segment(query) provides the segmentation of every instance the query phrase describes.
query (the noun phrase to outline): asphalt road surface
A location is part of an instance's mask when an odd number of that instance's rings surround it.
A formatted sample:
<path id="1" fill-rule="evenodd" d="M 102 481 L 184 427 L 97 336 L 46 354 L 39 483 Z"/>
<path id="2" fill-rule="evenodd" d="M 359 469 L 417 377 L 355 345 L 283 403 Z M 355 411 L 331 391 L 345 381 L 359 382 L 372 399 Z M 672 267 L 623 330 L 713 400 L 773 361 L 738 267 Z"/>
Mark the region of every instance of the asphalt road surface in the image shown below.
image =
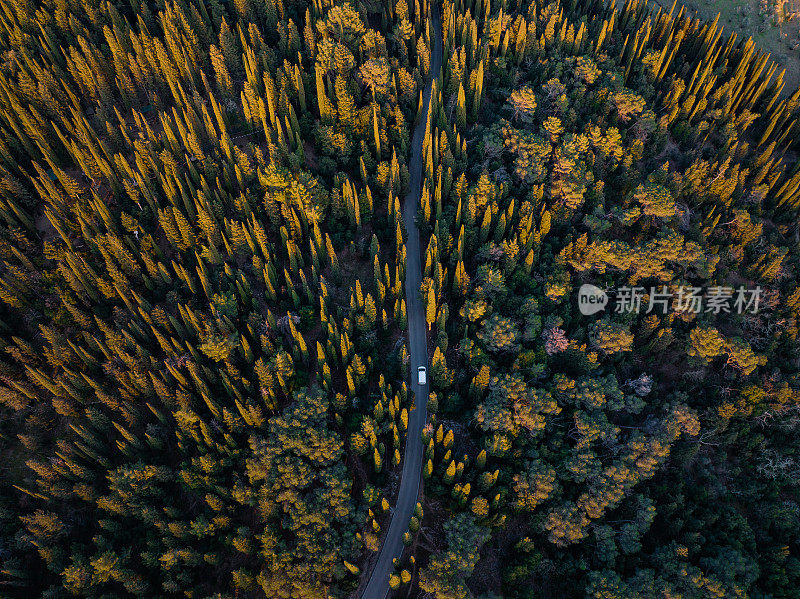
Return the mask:
<path id="1" fill-rule="evenodd" d="M 433 78 L 438 78 L 442 62 L 442 33 L 438 6 L 434 5 L 432 9 L 432 26 L 435 36 L 431 59 L 431 79 L 426 86 L 423 97 L 423 111 L 413 133 L 411 158 L 409 166 L 410 178 L 410 190 L 405 198 L 402 210 L 407 233 L 406 248 L 407 253 L 405 289 L 409 339 L 411 378 L 411 389 L 414 393 L 416 409 L 410 412 L 400 488 L 388 531 L 369 581 L 362 595 L 362 599 L 385 599 L 389 592 L 389 576 L 394 571 L 393 559 L 402 555 L 404 548 L 402 538 L 408 527 L 419 493 L 423 458 L 422 431 L 427 419 L 426 405 L 429 392 L 428 384 L 421 386 L 417 384 L 417 370 L 419 366 L 428 366 L 427 353 L 425 308 L 420 299 L 421 271 L 421 253 L 420 238 L 415 219 L 418 210 L 422 188 L 423 160 L 422 148 L 425 132 Z"/>

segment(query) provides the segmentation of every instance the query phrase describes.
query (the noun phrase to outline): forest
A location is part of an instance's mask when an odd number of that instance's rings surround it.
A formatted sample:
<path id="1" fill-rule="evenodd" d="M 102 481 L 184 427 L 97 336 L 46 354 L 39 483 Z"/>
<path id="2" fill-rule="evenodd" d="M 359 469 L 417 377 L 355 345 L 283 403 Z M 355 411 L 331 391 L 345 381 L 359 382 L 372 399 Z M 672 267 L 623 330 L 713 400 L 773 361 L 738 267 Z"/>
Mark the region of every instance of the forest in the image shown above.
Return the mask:
<path id="1" fill-rule="evenodd" d="M 800 92 L 757 44 L 689 14 L 676 0 L 670 9 L 630 0 L 331 0 L 2 0 L 0 18 L 0 597 L 375 599 L 501 599 L 800 598 L 800 144 Z M 415 317 L 425 319 L 429 386 L 418 385 L 408 336 Z M 381 557 L 397 552 L 379 598 L 365 592 Z M 410 520 L 393 519 L 411 477 L 422 482 Z M 578 296 L 589 287 L 610 297 L 604 309 L 587 315 Z M 419 248 L 422 286 L 405 284 Z M 418 472 L 402 470 L 416 449 L 423 454 Z M 390 524 L 404 529 L 393 547 Z"/>

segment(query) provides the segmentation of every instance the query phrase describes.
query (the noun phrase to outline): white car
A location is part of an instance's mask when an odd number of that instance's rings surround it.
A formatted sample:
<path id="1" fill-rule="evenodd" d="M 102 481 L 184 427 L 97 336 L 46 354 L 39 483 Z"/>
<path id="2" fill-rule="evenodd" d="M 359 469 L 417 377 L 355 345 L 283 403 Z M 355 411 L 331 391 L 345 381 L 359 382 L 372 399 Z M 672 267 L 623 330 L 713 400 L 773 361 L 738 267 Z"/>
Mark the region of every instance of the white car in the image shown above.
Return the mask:
<path id="1" fill-rule="evenodd" d="M 426 367 L 421 365 L 418 369 L 418 384 L 421 385 L 425 385 L 427 382 L 427 378 Z"/>

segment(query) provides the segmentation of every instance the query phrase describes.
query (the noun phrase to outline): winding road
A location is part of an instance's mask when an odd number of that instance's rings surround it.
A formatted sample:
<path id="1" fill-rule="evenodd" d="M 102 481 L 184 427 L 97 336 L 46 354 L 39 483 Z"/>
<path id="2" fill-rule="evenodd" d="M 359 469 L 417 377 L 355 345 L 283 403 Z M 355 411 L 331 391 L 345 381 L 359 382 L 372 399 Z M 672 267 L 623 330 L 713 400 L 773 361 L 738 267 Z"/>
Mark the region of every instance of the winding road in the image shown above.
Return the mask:
<path id="1" fill-rule="evenodd" d="M 408 525 L 418 498 L 421 478 L 423 450 L 422 431 L 427 419 L 427 401 L 429 389 L 427 384 L 423 386 L 417 384 L 417 370 L 419 366 L 427 366 L 427 354 L 425 310 L 420 298 L 421 272 L 421 255 L 420 236 L 415 220 L 419 205 L 422 188 L 423 164 L 423 155 L 422 151 L 433 80 L 439 76 L 442 60 L 442 33 L 438 6 L 434 5 L 431 16 L 435 39 L 431 59 L 431 80 L 427 83 L 423 96 L 423 108 L 413 133 L 411 159 L 409 164 L 410 188 L 404 200 L 402 211 L 407 232 L 406 249 L 407 253 L 405 287 L 410 354 L 411 378 L 411 388 L 414 392 L 416 409 L 410 412 L 400 487 L 391 522 L 369 581 L 362 595 L 362 599 L 385 599 L 389 592 L 389 577 L 394 570 L 393 559 L 400 557 L 404 549 L 402 539 Z"/>

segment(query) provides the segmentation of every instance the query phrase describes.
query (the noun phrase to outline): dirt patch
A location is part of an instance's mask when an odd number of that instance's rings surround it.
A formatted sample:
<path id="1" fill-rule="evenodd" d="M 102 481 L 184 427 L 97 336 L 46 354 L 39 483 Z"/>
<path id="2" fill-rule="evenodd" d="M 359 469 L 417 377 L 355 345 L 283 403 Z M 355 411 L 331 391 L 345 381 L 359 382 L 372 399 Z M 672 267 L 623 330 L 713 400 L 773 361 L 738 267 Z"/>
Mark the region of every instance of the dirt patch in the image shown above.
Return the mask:
<path id="1" fill-rule="evenodd" d="M 304 141 L 303 145 L 305 160 L 307 167 L 314 172 L 318 172 L 319 168 L 318 158 L 314 149 L 313 145 L 308 141 Z"/>
<path id="2" fill-rule="evenodd" d="M 54 227 L 43 211 L 36 218 L 34 223 L 41 239 L 45 242 L 51 242 L 58 238 L 59 234 Z"/>

